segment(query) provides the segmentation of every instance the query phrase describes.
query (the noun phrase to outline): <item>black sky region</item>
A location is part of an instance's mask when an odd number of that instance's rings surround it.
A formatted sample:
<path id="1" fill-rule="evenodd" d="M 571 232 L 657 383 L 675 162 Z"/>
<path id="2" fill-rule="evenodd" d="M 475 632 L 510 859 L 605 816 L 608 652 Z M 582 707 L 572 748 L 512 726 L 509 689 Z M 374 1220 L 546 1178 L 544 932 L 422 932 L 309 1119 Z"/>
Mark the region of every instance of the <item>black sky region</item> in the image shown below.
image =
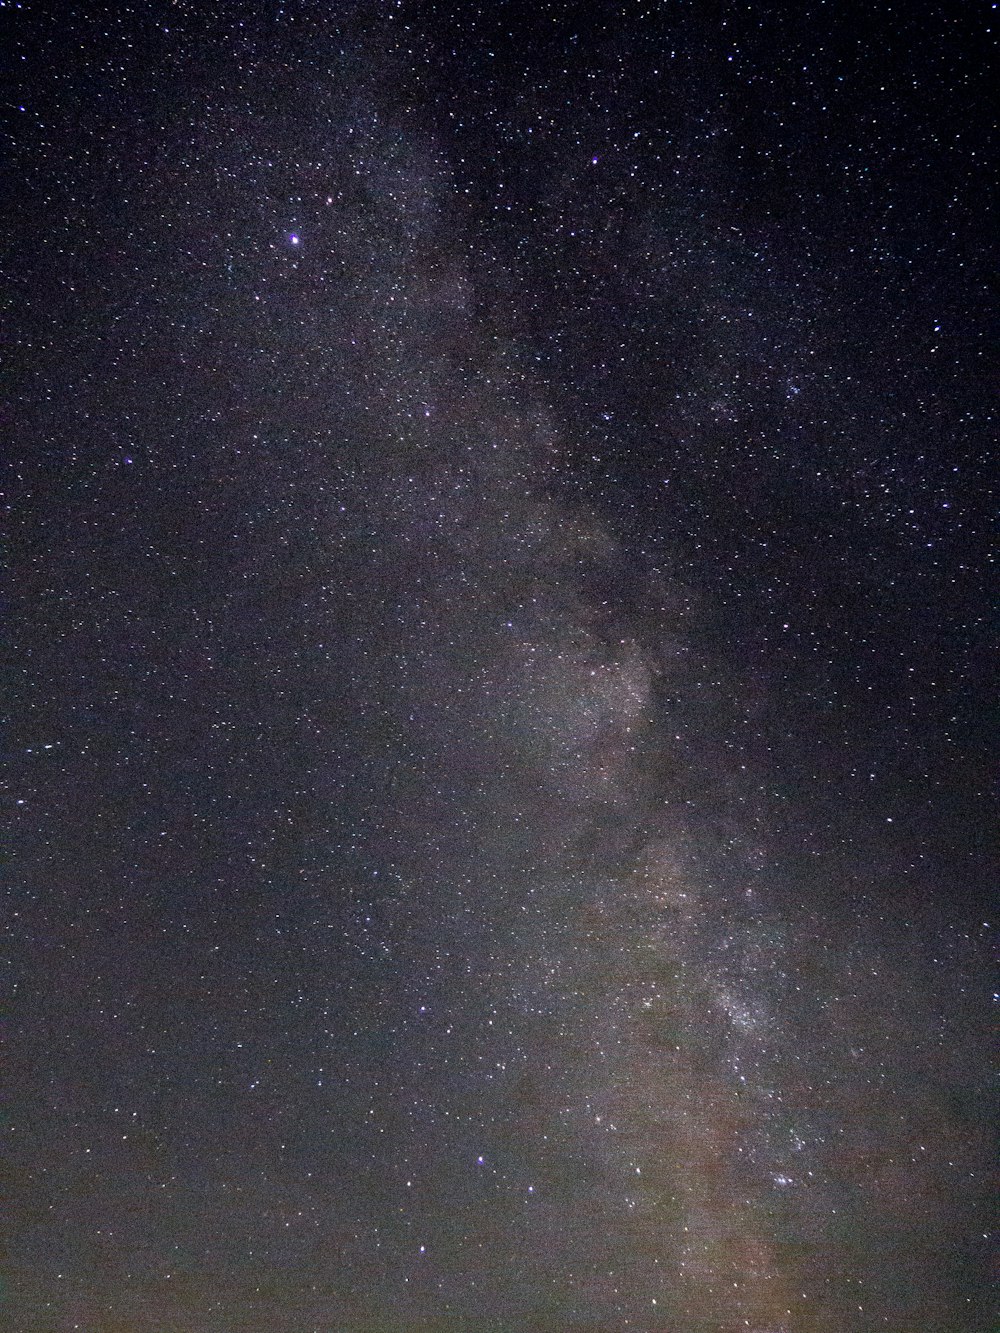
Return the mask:
<path id="1" fill-rule="evenodd" d="M 989 926 L 995 861 L 989 560 L 997 350 L 994 10 L 987 4 L 490 3 L 43 4 L 5 5 L 4 788 L 11 1004 L 4 1098 L 8 1172 L 2 1327 L 14 1333 L 877 1333 L 977 1333 L 990 1327 Z"/>

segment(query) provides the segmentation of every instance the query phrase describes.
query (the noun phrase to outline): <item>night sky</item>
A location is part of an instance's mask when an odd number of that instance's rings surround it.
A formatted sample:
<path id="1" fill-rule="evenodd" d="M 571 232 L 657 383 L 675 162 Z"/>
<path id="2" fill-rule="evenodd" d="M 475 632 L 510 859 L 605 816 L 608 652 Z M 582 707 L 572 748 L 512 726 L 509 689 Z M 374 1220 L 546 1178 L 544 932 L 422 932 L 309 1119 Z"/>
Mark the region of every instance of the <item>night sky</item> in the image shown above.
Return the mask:
<path id="1" fill-rule="evenodd" d="M 999 357 L 993 8 L 986 4 L 483 3 L 25 4 L 5 6 L 4 782 L 12 998 L 3 1096 L 8 1178 L 0 1328 L 24 1333 L 987 1333 L 990 1317 L 990 931 L 995 863 L 989 562 Z"/>

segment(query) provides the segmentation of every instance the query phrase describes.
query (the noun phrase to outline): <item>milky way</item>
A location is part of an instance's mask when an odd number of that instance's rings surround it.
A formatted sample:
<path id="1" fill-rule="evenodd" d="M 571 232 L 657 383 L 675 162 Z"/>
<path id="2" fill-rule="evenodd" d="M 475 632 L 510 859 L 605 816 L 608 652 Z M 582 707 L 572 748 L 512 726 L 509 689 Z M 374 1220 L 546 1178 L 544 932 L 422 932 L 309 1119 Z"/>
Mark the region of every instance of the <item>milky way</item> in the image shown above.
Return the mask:
<path id="1" fill-rule="evenodd" d="M 907 20 L 868 15 L 871 25 L 617 12 L 608 24 L 569 5 L 495 14 L 370 5 L 333 19 L 304 7 L 79 11 L 20 19 L 12 144 L 23 187 L 6 260 L 21 305 L 12 408 L 10 724 L 5 787 L 14 829 L 9 917 L 16 978 L 8 1104 L 13 1179 L 6 1326 L 26 1332 L 333 1333 L 403 1330 L 950 1333 L 986 1327 L 988 1123 L 985 1070 L 987 867 L 984 471 L 989 380 L 977 184 L 985 174 L 974 27 L 929 44 Z"/>

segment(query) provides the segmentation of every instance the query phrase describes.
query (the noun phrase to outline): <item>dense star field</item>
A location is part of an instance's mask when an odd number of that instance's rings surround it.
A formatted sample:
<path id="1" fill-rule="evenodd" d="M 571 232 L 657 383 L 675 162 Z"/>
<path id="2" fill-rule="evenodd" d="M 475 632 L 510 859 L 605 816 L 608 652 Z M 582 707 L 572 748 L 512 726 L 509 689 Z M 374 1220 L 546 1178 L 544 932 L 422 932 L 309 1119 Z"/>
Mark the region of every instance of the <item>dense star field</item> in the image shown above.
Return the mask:
<path id="1" fill-rule="evenodd" d="M 9 1186 L 2 1328 L 21 1333 L 983 1333 L 990 1327 L 990 929 L 995 865 L 988 570 L 998 357 L 991 9 L 986 5 L 353 3 L 46 5 L 27 0 L 7 13 L 5 286 L 7 290 L 5 775 L 12 994 L 4 1096 Z"/>

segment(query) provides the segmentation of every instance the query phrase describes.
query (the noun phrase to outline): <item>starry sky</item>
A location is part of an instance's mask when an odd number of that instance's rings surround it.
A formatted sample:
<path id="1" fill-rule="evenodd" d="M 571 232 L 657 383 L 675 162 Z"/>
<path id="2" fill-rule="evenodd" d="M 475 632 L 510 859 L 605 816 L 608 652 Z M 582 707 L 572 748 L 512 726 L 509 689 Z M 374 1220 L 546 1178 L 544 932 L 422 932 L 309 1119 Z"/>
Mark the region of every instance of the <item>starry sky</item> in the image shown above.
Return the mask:
<path id="1" fill-rule="evenodd" d="M 3 1106 L 9 1182 L 0 1323 L 15 1333 L 983 1333 L 990 1325 L 989 947 L 995 843 L 989 569 L 998 356 L 992 8 L 986 4 L 444 2 L 47 4 L 5 6 L 7 375 L 4 401 L 6 918 L 12 966 Z"/>

